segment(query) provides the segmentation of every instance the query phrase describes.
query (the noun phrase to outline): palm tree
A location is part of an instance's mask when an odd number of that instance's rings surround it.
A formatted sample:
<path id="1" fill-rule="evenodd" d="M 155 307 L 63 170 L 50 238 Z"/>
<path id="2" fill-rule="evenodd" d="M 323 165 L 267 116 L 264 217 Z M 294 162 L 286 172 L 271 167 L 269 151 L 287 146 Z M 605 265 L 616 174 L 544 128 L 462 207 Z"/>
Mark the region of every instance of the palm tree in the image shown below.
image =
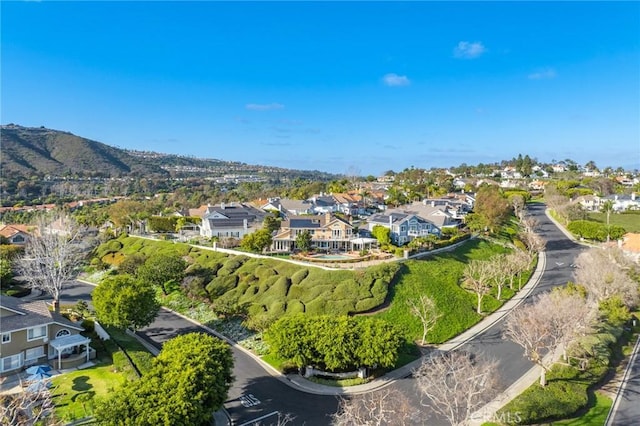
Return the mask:
<path id="1" fill-rule="evenodd" d="M 614 211 L 613 207 L 614 205 L 613 201 L 609 200 L 607 200 L 602 204 L 601 211 L 605 213 L 606 213 L 607 223 L 607 243 L 609 243 L 610 239 L 610 213 Z"/>

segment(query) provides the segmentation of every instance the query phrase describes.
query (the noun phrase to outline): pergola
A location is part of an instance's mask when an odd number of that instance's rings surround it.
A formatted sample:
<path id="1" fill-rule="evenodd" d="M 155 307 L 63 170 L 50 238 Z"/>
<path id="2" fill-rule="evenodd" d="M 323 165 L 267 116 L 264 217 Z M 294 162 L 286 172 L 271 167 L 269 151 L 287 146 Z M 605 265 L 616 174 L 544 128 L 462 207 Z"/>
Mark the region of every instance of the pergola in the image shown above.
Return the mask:
<path id="1" fill-rule="evenodd" d="M 375 246 L 377 246 L 377 239 L 373 238 L 356 238 L 351 240 L 350 241 L 352 249 L 353 250 L 357 250 L 358 248 L 361 250 L 371 249 Z"/>
<path id="2" fill-rule="evenodd" d="M 89 344 L 91 339 L 81 335 L 82 334 L 74 334 L 60 337 L 50 341 L 50 346 L 54 348 L 58 355 L 58 369 L 62 369 L 61 368 L 62 351 L 72 347 L 76 347 L 81 345 L 85 345 L 86 351 L 86 361 L 89 362 Z"/>

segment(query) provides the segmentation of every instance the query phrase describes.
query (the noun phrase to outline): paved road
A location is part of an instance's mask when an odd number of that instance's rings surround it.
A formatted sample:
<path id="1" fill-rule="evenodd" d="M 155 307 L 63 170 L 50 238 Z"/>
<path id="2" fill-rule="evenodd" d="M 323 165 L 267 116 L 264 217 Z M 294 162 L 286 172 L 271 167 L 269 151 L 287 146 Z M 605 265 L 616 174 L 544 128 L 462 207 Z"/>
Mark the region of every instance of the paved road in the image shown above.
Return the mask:
<path id="1" fill-rule="evenodd" d="M 640 423 L 640 339 L 638 339 L 634 348 L 634 352 L 632 355 L 631 360 L 624 377 L 619 391 L 611 410 L 606 426 L 626 426 Z"/>
<path id="2" fill-rule="evenodd" d="M 294 425 L 325 425 L 329 423 L 329 415 L 337 411 L 338 397 L 314 395 L 301 392 L 282 382 L 287 379 L 273 377 L 251 357 L 240 350 L 233 348 L 235 362 L 234 373 L 236 379 L 229 393 L 229 398 L 225 405 L 235 425 L 252 424 L 252 420 L 262 418 L 261 425 L 276 424 L 277 418 L 274 413 L 289 413 L 295 417 Z M 541 225 L 539 232 L 547 241 L 547 263 L 542 279 L 532 294 L 543 292 L 572 280 L 573 264 L 582 247 L 567 239 L 544 214 L 544 206 L 542 204 L 530 206 L 530 213 L 538 219 Z M 464 345 L 463 349 L 485 356 L 496 359 L 503 390 L 513 383 L 533 366 L 524 356 L 520 347 L 502 338 L 503 321 L 500 321 Z M 144 337 L 158 348 L 163 342 L 179 334 L 194 331 L 205 331 L 190 322 L 163 309 L 153 324 L 141 331 Z M 421 407 L 414 379 L 409 377 L 395 382 L 391 385 L 403 391 L 412 398 L 414 407 Z M 83 299 L 90 298 L 91 287 L 77 282 L 63 300 Z M 416 423 L 435 425 L 445 423 L 435 418 L 429 419 L 417 412 Z"/>

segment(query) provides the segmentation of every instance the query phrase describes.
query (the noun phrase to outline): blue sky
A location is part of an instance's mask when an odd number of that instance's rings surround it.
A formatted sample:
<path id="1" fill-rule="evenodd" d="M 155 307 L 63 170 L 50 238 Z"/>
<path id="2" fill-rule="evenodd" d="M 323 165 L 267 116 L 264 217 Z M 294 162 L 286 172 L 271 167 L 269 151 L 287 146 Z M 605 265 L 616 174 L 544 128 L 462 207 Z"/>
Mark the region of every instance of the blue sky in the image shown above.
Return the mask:
<path id="1" fill-rule="evenodd" d="M 640 167 L 640 2 L 255 2 L 1 2 L 1 122 L 60 129 L 115 146 L 302 169 L 317 169 L 341 174 L 354 169 L 365 175 L 414 166 L 424 168 L 495 162 L 525 153 L 542 161 L 573 159 L 582 165 L 591 159 L 599 166 Z"/>

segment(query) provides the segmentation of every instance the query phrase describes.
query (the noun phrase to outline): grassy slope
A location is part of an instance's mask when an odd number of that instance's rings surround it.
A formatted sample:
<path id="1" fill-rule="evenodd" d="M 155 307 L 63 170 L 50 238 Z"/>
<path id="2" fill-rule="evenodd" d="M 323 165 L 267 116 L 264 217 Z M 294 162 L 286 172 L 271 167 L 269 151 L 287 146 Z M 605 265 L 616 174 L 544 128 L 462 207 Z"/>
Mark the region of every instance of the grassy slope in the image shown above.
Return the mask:
<path id="1" fill-rule="evenodd" d="M 610 224 L 620 226 L 624 228 L 628 232 L 640 232 L 640 214 L 610 214 Z M 589 213 L 589 220 L 590 220 L 606 224 L 607 219 L 605 213 Z"/>
<path id="2" fill-rule="evenodd" d="M 476 295 L 462 289 L 459 284 L 466 262 L 472 259 L 484 260 L 499 253 L 504 253 L 506 249 L 498 245 L 494 245 L 481 240 L 473 240 L 450 253 L 446 253 L 421 260 L 412 260 L 406 262 L 400 278 L 392 290 L 393 300 L 390 309 L 377 315 L 402 328 L 408 341 L 412 341 L 421 337 L 422 327 L 420 321 L 409 312 L 406 300 L 415 299 L 424 294 L 434 299 L 443 316 L 438 321 L 435 327 L 427 336 L 428 342 L 441 343 L 462 332 L 481 320 L 481 316 L 476 313 Z M 502 304 L 490 295 L 483 299 L 483 308 L 486 313 L 496 309 Z M 507 289 L 503 289 L 503 298 L 509 297 L 513 294 Z"/>

